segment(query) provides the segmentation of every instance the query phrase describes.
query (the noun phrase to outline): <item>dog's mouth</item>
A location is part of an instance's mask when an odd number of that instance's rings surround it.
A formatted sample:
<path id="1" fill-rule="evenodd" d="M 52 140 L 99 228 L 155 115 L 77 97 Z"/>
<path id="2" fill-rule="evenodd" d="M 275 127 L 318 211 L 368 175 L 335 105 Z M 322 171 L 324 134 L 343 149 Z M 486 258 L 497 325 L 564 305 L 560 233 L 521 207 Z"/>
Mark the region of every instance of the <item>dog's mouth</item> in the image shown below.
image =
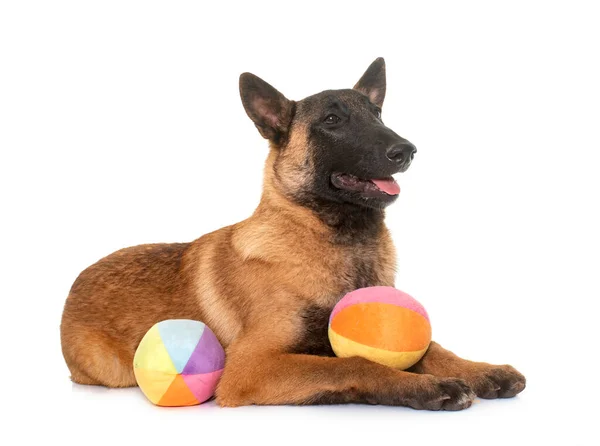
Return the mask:
<path id="1" fill-rule="evenodd" d="M 360 193 L 362 196 L 370 198 L 384 198 L 397 196 L 400 192 L 400 187 L 392 176 L 374 179 L 362 179 L 354 175 L 336 172 L 331 175 L 331 182 L 336 188 L 348 191 Z"/>

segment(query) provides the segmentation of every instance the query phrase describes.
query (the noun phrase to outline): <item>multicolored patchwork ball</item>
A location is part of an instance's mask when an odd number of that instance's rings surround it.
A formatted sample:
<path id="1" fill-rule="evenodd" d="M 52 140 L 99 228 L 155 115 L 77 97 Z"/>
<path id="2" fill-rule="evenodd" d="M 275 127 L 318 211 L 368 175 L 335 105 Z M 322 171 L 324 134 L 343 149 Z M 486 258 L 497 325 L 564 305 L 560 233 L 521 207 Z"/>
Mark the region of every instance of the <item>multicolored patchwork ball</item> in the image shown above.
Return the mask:
<path id="1" fill-rule="evenodd" d="M 329 322 L 329 339 L 335 354 L 339 357 L 361 356 L 378 363 L 404 370 L 418 362 L 426 351 L 431 341 L 431 327 L 428 315 L 423 306 L 409 295 L 392 287 L 384 287 L 379 286 L 359 289 L 349 293 L 340 300 L 333 310 Z"/>
<path id="2" fill-rule="evenodd" d="M 151 402 L 160 406 L 188 406 L 200 404 L 212 397 L 224 368 L 225 356 L 224 350 L 211 329 L 202 322 L 184 319 L 172 319 L 157 323 L 144 335 L 136 351 L 134 358 L 134 371 L 138 385 L 142 391 Z"/>

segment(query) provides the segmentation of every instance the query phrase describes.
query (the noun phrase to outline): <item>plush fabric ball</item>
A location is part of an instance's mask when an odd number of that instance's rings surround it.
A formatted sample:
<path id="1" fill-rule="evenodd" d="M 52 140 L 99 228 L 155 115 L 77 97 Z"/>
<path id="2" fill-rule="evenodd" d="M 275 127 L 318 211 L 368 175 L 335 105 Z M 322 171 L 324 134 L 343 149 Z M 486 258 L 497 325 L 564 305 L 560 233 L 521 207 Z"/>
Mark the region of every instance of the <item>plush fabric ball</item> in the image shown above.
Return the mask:
<path id="1" fill-rule="evenodd" d="M 200 404 L 212 397 L 224 368 L 225 356 L 224 350 L 212 331 L 203 322 L 181 319 L 172 319 L 157 323 L 144 335 L 136 351 L 134 358 L 134 371 L 138 385 L 142 391 L 151 402 L 160 406 L 187 406 Z"/>
<path id="2" fill-rule="evenodd" d="M 431 341 L 431 327 L 428 315 L 423 306 L 409 295 L 392 287 L 383 287 L 379 286 L 359 289 L 349 293 L 340 300 L 333 310 L 329 322 L 329 339 L 335 354 L 339 357 L 361 356 L 378 363 L 405 370 L 415 364 L 425 353 Z"/>

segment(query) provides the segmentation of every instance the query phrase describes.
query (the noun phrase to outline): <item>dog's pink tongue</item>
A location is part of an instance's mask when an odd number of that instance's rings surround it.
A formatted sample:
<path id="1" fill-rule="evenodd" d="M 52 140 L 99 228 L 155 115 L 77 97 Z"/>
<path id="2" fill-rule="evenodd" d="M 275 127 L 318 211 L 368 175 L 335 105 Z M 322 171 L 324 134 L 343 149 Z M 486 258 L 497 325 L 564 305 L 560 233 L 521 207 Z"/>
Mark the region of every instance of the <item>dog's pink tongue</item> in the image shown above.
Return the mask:
<path id="1" fill-rule="evenodd" d="M 390 195 L 398 195 L 400 192 L 400 188 L 397 182 L 392 178 L 388 179 L 372 179 L 371 181 L 382 191 Z"/>

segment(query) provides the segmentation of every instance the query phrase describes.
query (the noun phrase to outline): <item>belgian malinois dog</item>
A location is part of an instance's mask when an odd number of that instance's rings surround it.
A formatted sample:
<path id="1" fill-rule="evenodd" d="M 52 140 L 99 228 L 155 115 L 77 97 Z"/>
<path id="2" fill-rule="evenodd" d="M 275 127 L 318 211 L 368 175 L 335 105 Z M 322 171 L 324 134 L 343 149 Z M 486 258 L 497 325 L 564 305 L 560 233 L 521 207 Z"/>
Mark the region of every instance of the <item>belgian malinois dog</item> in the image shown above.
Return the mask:
<path id="1" fill-rule="evenodd" d="M 290 100 L 266 82 L 250 73 L 241 74 L 239 87 L 244 108 L 262 136 L 268 140 L 270 148 L 264 170 L 264 187 L 260 203 L 249 219 L 205 235 L 190 243 L 140 245 L 117 251 L 84 270 L 75 281 L 66 300 L 61 326 L 62 350 L 74 383 L 120 387 L 136 386 L 132 363 L 134 353 L 145 332 L 156 322 L 172 318 L 201 320 L 210 326 L 226 350 L 226 366 L 216 392 L 216 401 L 220 406 L 361 403 L 407 406 L 417 409 L 456 410 L 468 408 L 476 396 L 483 398 L 513 397 L 525 388 L 525 378 L 512 367 L 463 360 L 433 341 L 423 358 L 408 371 L 401 371 L 358 357 L 336 358 L 328 341 L 328 318 L 333 307 L 345 293 L 366 286 L 394 286 L 396 253 L 384 221 L 384 209 L 396 200 L 400 188 L 391 175 L 408 170 L 418 149 L 385 125 L 380 115 L 386 91 L 385 60 L 376 59 L 352 89 L 327 90 L 299 101 Z"/>

